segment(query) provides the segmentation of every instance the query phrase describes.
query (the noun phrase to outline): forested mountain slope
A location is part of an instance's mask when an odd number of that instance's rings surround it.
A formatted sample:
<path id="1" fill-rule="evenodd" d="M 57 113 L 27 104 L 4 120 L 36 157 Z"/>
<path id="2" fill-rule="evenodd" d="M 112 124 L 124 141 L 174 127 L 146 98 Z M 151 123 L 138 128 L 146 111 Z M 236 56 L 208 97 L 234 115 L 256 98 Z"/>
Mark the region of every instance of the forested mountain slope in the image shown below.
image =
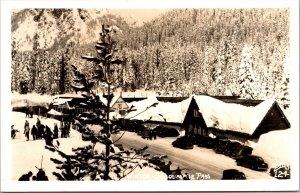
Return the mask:
<path id="1" fill-rule="evenodd" d="M 95 53 L 94 46 L 101 23 L 105 23 L 117 26 L 119 30 L 118 41 L 120 52 L 125 61 L 124 65 L 115 68 L 115 85 L 126 90 L 131 90 L 143 88 L 157 90 L 164 94 L 175 95 L 206 94 L 215 95 L 234 94 L 249 98 L 260 99 L 275 97 L 283 104 L 288 103 L 289 63 L 289 9 L 174 9 L 139 27 L 127 24 L 131 22 L 104 11 L 75 9 L 67 10 L 47 10 L 24 10 L 12 15 L 12 90 L 20 90 L 20 80 L 29 86 L 29 91 L 45 92 L 49 93 L 70 91 L 69 81 L 73 78 L 68 66 L 74 63 L 83 65 L 82 71 L 91 72 L 92 64 L 88 64 L 80 59 L 82 54 Z M 25 45 L 31 49 L 24 49 Z M 29 25 L 32 31 L 27 30 Z"/>

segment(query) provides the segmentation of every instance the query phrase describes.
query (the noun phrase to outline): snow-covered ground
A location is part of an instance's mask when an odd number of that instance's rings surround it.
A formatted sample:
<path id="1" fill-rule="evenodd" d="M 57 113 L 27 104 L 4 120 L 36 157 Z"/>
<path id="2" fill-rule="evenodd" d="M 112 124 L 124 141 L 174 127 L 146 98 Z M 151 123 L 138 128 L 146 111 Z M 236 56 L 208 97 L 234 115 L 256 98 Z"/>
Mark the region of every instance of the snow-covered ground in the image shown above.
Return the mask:
<path id="1" fill-rule="evenodd" d="M 150 140 L 144 139 L 140 136 L 135 133 L 131 132 L 125 132 L 122 138 L 119 142 L 128 148 L 136 148 L 141 147 L 147 145 L 148 147 L 147 152 L 154 155 L 167 155 L 167 159 L 172 161 L 171 169 L 174 170 L 179 166 L 181 168 L 185 168 L 184 173 L 186 172 L 192 176 L 194 180 L 203 180 L 206 176 L 208 180 L 209 179 L 220 180 L 222 177 L 223 170 L 228 169 L 237 169 L 245 173 L 247 179 L 275 179 L 267 172 L 261 172 L 252 170 L 241 166 L 237 166 L 234 159 L 221 154 L 216 154 L 214 150 L 200 147 L 196 146 L 192 149 L 185 150 L 173 147 L 171 144 L 176 138 L 172 137 L 162 138 L 159 137 L 155 140 Z M 120 133 L 116 138 L 123 133 Z"/>
<path id="2" fill-rule="evenodd" d="M 273 131 L 266 134 L 263 134 L 260 138 L 253 151 L 253 154 L 255 154 L 263 157 L 265 161 L 269 164 L 269 167 L 276 167 L 282 164 L 289 165 L 291 164 L 291 143 L 292 135 L 292 129 L 286 129 L 288 130 Z"/>
<path id="3" fill-rule="evenodd" d="M 12 176 L 11 174 L 12 180 L 18 180 L 20 176 L 31 171 L 32 171 L 34 175 L 37 173 L 36 167 L 41 167 L 41 161 L 43 157 L 42 166 L 45 170 L 46 174 L 50 180 L 57 180 L 55 176 L 51 173 L 54 171 L 59 172 L 55 165 L 50 159 L 51 157 L 61 159 L 57 152 L 52 152 L 46 149 L 45 148 L 45 140 L 32 140 L 31 135 L 29 141 L 26 141 L 23 131 L 25 120 L 28 120 L 31 126 L 36 123 L 37 117 L 35 114 L 33 118 L 25 118 L 25 114 L 17 112 L 12 112 L 12 123 L 16 126 L 13 128 L 20 130 L 17 134 L 16 138 L 11 141 L 12 153 Z M 81 147 L 86 146 L 92 144 L 88 141 L 82 141 L 80 133 L 75 130 L 71 129 L 70 136 L 69 138 L 61 138 L 54 140 L 54 146 L 58 140 L 60 144 L 59 149 L 67 154 L 72 154 L 72 148 Z M 145 167 L 141 169 L 137 168 L 131 173 L 126 177 L 122 180 L 147 180 L 151 179 L 162 180 L 166 180 L 167 178 L 165 174 L 154 169 L 150 167 Z M 52 130 L 56 122 L 59 126 L 59 121 L 53 119 L 45 118 L 40 117 L 41 123 L 47 125 L 48 125 Z M 98 152 L 105 147 L 100 145 L 97 149 Z"/>

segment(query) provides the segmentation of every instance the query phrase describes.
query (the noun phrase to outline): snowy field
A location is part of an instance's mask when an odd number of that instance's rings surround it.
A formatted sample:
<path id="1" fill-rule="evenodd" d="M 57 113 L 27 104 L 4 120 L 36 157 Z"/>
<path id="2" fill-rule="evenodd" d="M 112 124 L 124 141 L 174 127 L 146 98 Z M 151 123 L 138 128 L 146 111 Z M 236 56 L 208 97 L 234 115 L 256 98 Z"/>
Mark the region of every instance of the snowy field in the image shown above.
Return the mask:
<path id="1" fill-rule="evenodd" d="M 16 138 L 11 141 L 12 153 L 12 180 L 18 180 L 20 176 L 32 170 L 34 176 L 37 172 L 36 167 L 41 168 L 41 160 L 43 156 L 42 166 L 45 170 L 46 174 L 50 180 L 57 180 L 55 176 L 51 173 L 54 171 L 59 172 L 55 167 L 57 166 L 49 158 L 60 158 L 57 152 L 52 152 L 44 148 L 45 144 L 45 140 L 32 140 L 32 136 L 30 136 L 30 140 L 26 142 L 25 134 L 24 136 L 23 131 L 25 120 L 28 120 L 31 126 L 36 123 L 37 117 L 35 114 L 33 118 L 25 118 L 25 114 L 17 112 L 12 112 L 12 124 L 14 124 L 16 129 L 21 130 L 17 134 Z M 81 147 L 91 144 L 89 141 L 82 141 L 80 133 L 72 129 L 71 130 L 69 138 L 63 138 L 55 139 L 53 143 L 55 145 L 57 140 L 59 141 L 60 145 L 59 149 L 65 153 L 72 154 L 72 148 Z M 149 167 L 145 167 L 141 169 L 137 168 L 122 180 L 166 180 L 167 178 L 165 174 L 154 169 Z M 41 123 L 47 125 L 52 129 L 53 129 L 55 122 L 59 125 L 57 120 L 46 118 L 41 118 L 40 116 Z"/>

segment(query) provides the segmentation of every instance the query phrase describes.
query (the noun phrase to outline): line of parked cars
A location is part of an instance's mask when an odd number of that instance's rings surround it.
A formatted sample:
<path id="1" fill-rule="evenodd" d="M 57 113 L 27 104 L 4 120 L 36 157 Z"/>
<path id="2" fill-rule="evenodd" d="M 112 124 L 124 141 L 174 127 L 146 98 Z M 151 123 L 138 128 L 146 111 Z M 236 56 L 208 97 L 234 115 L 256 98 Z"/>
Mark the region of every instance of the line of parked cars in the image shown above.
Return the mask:
<path id="1" fill-rule="evenodd" d="M 242 144 L 236 141 L 232 141 L 225 137 L 220 137 L 212 138 L 208 136 L 196 135 L 191 136 L 185 136 L 178 138 L 174 141 L 172 143 L 173 146 L 178 148 L 185 149 L 192 149 L 194 145 L 201 147 L 209 148 L 214 150 L 218 154 L 223 154 L 232 158 L 236 160 L 237 165 L 240 166 L 246 167 L 253 170 L 260 171 L 268 171 L 268 164 L 260 157 L 255 155 L 251 155 L 253 149 L 250 147 Z M 228 169 L 223 171 L 223 175 L 222 179 L 247 179 L 244 173 L 238 170 L 234 169 Z"/>

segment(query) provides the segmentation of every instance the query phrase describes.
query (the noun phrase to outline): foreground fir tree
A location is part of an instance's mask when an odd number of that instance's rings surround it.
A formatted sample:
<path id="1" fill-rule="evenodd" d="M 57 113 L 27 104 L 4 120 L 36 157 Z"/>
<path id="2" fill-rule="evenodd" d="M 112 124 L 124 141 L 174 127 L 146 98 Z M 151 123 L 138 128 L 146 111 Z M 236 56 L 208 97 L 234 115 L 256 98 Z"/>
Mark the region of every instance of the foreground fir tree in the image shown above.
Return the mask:
<path id="1" fill-rule="evenodd" d="M 102 25 L 102 28 L 100 34 L 100 39 L 95 45 L 98 56 L 83 56 L 81 57 L 96 64 L 93 79 L 89 80 L 75 65 L 72 65 L 75 77 L 74 82 L 72 85 L 76 92 L 81 91 L 83 96 L 87 98 L 87 104 L 91 106 L 100 106 L 101 102 L 99 98 L 92 90 L 92 88 L 96 82 L 106 83 L 108 85 L 107 100 L 107 106 L 104 114 L 99 111 L 95 112 L 98 118 L 102 118 L 101 125 L 104 128 L 97 135 L 85 127 L 84 123 L 82 123 L 83 128 L 85 128 L 85 134 L 89 134 L 92 145 L 73 149 L 74 154 L 68 155 L 59 150 L 59 143 L 53 147 L 47 147 L 49 150 L 58 152 L 61 157 L 65 159 L 62 160 L 53 158 L 50 159 L 59 166 L 56 167 L 62 171 L 60 173 L 54 172 L 52 173 L 60 180 L 120 180 L 129 174 L 138 167 L 141 168 L 148 165 L 147 157 L 150 155 L 144 153 L 147 148 L 125 150 L 121 146 L 115 145 L 123 135 L 114 141 L 112 139 L 111 135 L 118 132 L 116 125 L 112 124 L 109 118 L 110 106 L 112 95 L 110 88 L 113 83 L 112 76 L 113 65 L 118 65 L 122 63 L 121 59 L 115 58 L 115 54 L 117 51 L 117 45 L 114 36 L 116 32 L 116 27 Z"/>

